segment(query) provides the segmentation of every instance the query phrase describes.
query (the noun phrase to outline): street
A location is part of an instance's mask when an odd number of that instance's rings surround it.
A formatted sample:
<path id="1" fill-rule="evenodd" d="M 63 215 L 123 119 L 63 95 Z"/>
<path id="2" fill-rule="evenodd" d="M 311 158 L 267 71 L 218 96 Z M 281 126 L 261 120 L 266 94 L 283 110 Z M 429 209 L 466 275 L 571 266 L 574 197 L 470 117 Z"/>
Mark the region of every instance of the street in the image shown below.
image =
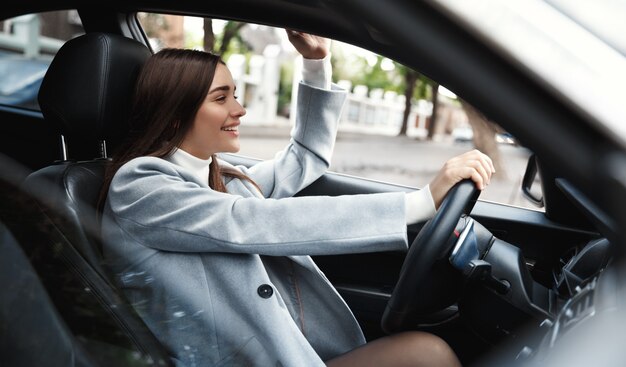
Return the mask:
<path id="1" fill-rule="evenodd" d="M 343 131 L 339 130 L 330 171 L 415 187 L 422 187 L 432 179 L 447 159 L 474 148 L 471 142 L 454 142 L 450 140 L 434 141 L 422 141 L 407 137 L 399 137 L 363 134 Z M 480 199 L 529 208 L 538 209 L 522 196 L 520 187 L 529 154 L 528 149 L 500 143 L 499 148 L 505 172 L 497 172 L 492 178 L 491 184 L 481 193 Z M 241 155 L 264 159 L 270 159 L 288 143 L 290 126 L 269 127 L 253 126 L 242 124 L 240 128 Z"/>

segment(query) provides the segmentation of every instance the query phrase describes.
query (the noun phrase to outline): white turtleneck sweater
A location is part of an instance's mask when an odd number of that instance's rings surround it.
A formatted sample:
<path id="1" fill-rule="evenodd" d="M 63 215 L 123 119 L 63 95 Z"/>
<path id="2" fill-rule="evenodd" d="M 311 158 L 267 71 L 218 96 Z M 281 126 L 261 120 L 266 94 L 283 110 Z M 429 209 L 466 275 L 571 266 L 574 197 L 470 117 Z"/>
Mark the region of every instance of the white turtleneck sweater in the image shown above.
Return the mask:
<path id="1" fill-rule="evenodd" d="M 407 224 L 414 224 L 431 218 L 436 212 L 434 201 L 428 185 L 420 190 L 413 191 L 405 194 L 405 215 Z M 316 60 L 312 59 L 303 59 L 303 82 L 311 86 L 329 90 L 331 87 L 331 82 L 332 70 L 329 55 L 323 59 Z M 209 173 L 209 168 L 212 158 L 206 159 L 201 159 L 181 149 L 176 149 L 171 155 L 165 158 L 170 162 L 190 170 L 194 172 L 202 181 L 208 181 Z"/>

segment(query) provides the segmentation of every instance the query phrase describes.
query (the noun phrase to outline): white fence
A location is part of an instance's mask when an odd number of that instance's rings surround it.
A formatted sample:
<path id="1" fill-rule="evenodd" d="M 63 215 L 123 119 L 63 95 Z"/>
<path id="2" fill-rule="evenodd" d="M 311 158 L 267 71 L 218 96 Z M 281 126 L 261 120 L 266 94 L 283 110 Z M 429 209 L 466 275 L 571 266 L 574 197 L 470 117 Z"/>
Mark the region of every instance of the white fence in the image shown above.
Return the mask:
<path id="1" fill-rule="evenodd" d="M 55 54 L 65 41 L 44 36 L 40 36 L 40 17 L 34 14 L 30 14 L 13 18 L 5 22 L 3 32 L 0 32 L 0 47 L 16 50 L 23 53 L 23 57 L 34 58 L 40 56 L 41 52 L 45 52 Z"/>
<path id="2" fill-rule="evenodd" d="M 347 101 L 341 116 L 339 128 L 345 131 L 351 131 L 363 133 L 390 135 L 397 135 L 400 130 L 405 107 L 405 97 L 394 92 L 377 89 L 369 91 L 367 87 L 362 85 L 356 85 L 353 89 L 350 81 L 338 81 L 339 86 L 349 91 Z M 426 123 L 426 118 L 432 114 L 432 103 L 423 99 L 413 103 L 408 119 L 407 135 L 412 137 L 423 138 L 427 136 Z M 294 78 L 292 86 L 292 101 L 294 101 L 301 76 L 302 60 L 297 57 L 294 69 Z M 295 104 L 292 102 L 290 117 L 291 123 L 295 123 Z"/>
<path id="3" fill-rule="evenodd" d="M 246 117 L 246 121 L 259 125 L 264 124 L 274 124 L 277 119 L 278 97 L 278 91 L 280 80 L 280 66 L 278 60 L 280 49 L 279 45 L 270 45 L 264 49 L 263 55 L 253 55 L 247 63 L 245 56 L 240 54 L 233 54 L 228 58 L 227 65 L 231 72 L 237 88 L 237 93 L 247 112 Z"/>
<path id="4" fill-rule="evenodd" d="M 339 81 L 339 85 L 348 90 L 352 90 L 349 96 L 341 118 L 340 128 L 344 130 L 387 135 L 397 135 L 400 131 L 405 110 L 405 96 L 391 91 L 385 91 L 378 89 L 368 90 L 366 86 L 358 85 L 352 88 L 349 81 Z M 424 139 L 427 133 L 426 126 L 426 118 L 432 114 L 432 103 L 424 100 L 418 100 L 417 102 L 413 102 L 408 116 L 407 135 Z"/>

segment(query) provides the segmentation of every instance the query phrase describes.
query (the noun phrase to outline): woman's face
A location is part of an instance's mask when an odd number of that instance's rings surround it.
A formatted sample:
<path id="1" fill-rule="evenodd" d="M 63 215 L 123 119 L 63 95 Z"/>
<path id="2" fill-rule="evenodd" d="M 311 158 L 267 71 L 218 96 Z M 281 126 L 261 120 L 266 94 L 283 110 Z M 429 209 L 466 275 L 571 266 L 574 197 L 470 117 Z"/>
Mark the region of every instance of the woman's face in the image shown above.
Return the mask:
<path id="1" fill-rule="evenodd" d="M 196 115 L 192 126 L 186 135 L 180 148 L 197 157 L 207 159 L 215 153 L 224 152 L 236 153 L 240 148 L 238 127 L 240 124 L 240 117 L 245 115 L 246 111 L 236 99 L 234 82 L 231 73 L 225 65 L 218 63 L 213 81 L 206 97 Z"/>

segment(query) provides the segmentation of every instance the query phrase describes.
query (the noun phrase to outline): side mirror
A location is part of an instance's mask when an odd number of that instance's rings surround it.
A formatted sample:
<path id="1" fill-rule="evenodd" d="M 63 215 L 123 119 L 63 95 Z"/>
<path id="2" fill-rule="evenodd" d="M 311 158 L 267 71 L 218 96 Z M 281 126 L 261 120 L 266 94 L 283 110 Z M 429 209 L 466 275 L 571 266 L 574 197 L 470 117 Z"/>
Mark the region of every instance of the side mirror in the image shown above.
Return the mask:
<path id="1" fill-rule="evenodd" d="M 540 178 L 538 174 L 538 168 L 536 155 L 534 153 L 530 155 L 524 176 L 522 182 L 521 190 L 524 195 L 530 202 L 538 207 L 543 207 L 544 205 L 543 195 L 541 189 L 541 183 Z"/>

